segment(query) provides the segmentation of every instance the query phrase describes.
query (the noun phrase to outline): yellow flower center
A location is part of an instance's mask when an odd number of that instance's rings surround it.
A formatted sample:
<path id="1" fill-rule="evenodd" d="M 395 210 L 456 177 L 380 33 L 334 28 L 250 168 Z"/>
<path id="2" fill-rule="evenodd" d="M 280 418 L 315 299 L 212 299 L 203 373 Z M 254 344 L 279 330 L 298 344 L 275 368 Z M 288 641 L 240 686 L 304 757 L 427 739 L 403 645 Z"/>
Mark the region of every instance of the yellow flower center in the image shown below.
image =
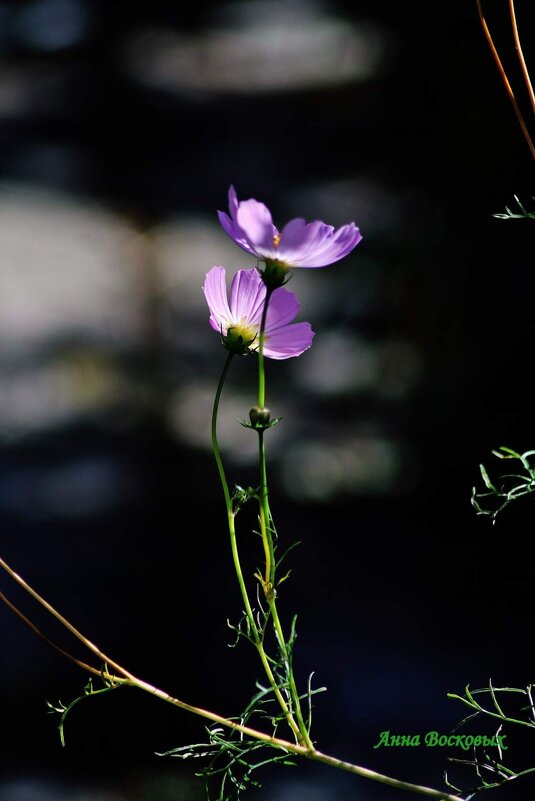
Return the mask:
<path id="1" fill-rule="evenodd" d="M 274 235 L 273 239 L 274 247 L 276 248 L 279 246 L 281 237 L 280 233 L 278 233 Z"/>
<path id="2" fill-rule="evenodd" d="M 246 347 L 251 351 L 257 351 L 259 347 L 259 324 L 252 324 L 247 322 L 246 318 L 242 318 L 239 322 L 235 322 L 229 321 L 226 327 L 226 332 L 224 336 L 225 343 L 228 349 L 237 352 L 245 352 Z M 270 337 L 264 334 L 264 342 L 268 341 Z"/>
<path id="3" fill-rule="evenodd" d="M 257 345 L 258 332 L 258 328 L 242 322 L 237 324 L 229 326 L 228 332 L 236 339 L 240 337 L 244 343 L 253 340 L 252 346 Z"/>

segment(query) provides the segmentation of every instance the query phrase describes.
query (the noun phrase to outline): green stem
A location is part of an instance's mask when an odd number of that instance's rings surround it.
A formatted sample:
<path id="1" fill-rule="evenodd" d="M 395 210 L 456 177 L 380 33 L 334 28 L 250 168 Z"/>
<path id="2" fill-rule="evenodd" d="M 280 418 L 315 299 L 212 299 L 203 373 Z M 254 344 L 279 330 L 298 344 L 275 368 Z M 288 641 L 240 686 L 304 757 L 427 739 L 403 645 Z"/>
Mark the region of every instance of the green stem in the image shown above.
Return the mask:
<path id="1" fill-rule="evenodd" d="M 238 551 L 235 524 L 235 516 L 217 437 L 217 424 L 219 404 L 222 391 L 234 354 L 229 352 L 220 377 L 214 400 L 211 427 L 211 439 L 213 452 L 222 486 L 225 500 L 233 561 L 247 617 L 249 627 L 257 648 L 261 641 L 261 637 L 257 627 L 245 584 Z"/>
<path id="2" fill-rule="evenodd" d="M 275 576 L 275 564 L 272 525 L 272 518 L 269 505 L 268 494 L 267 473 L 264 431 L 260 428 L 258 432 L 259 444 L 259 467 L 261 483 L 260 487 L 259 510 L 260 527 L 265 556 L 264 590 L 269 606 L 281 654 L 284 661 L 285 671 L 288 681 L 288 689 L 297 722 L 299 743 L 312 751 L 314 747 L 304 720 L 294 676 L 289 652 L 278 614 L 276 603 Z M 265 328 L 267 316 L 268 306 L 273 290 L 267 286 L 259 333 L 258 364 L 259 373 L 258 390 L 258 406 L 262 409 L 265 405 L 265 393 L 266 389 L 264 356 Z M 295 723 L 292 713 L 290 722 L 290 717 L 286 716 L 293 731 Z"/>
<path id="3" fill-rule="evenodd" d="M 217 421 L 220 399 L 222 391 L 234 354 L 229 352 L 226 359 L 219 381 L 215 395 L 212 413 L 211 428 L 211 444 L 223 490 L 227 510 L 231 513 L 232 509 L 231 499 L 217 438 Z"/>
<path id="4" fill-rule="evenodd" d="M 265 590 L 267 590 L 268 600 L 270 592 L 274 591 L 275 571 L 275 564 L 273 539 L 271 527 L 271 516 L 269 507 L 268 494 L 266 461 L 264 435 L 264 430 L 258 429 L 259 455 L 259 464 L 261 484 L 260 485 L 260 497 L 259 508 L 260 526 L 265 555 L 265 571 L 264 576 Z"/>
<path id="5" fill-rule="evenodd" d="M 315 749 L 303 717 L 301 706 L 294 675 L 291 659 L 283 632 L 274 598 L 270 604 L 270 608 L 281 651 L 286 667 L 286 671 L 289 681 L 289 688 L 293 703 L 295 714 L 302 737 L 302 744 L 312 750 Z"/>
<path id="6" fill-rule="evenodd" d="M 293 717 L 292 712 L 282 694 L 270 666 L 268 658 L 263 647 L 262 642 L 258 642 L 257 647 L 261 661 L 273 691 L 287 720 L 288 724 L 294 735 L 298 744 L 303 745 L 303 738 L 300 730 Z"/>
<path id="7" fill-rule="evenodd" d="M 259 379 L 258 388 L 258 406 L 261 408 L 265 406 L 265 375 L 264 352 L 265 328 L 267 315 L 268 305 L 274 290 L 267 286 L 259 333 L 258 362 L 259 371 L 258 372 Z"/>
<path id="8" fill-rule="evenodd" d="M 260 487 L 259 512 L 261 533 L 265 555 L 264 590 L 269 603 L 270 596 L 274 594 L 274 577 L 275 571 L 273 539 L 270 524 L 271 524 L 268 497 L 267 474 L 264 435 L 264 430 L 258 429 L 259 453 Z M 258 407 L 265 408 L 265 391 L 266 387 L 265 376 L 264 346 L 265 340 L 265 327 L 269 302 L 274 290 L 267 286 L 259 333 L 258 362 Z"/>
<path id="9" fill-rule="evenodd" d="M 271 668 L 263 643 L 263 635 L 259 630 L 251 607 L 240 561 L 235 526 L 235 515 L 217 437 L 217 424 L 219 404 L 223 388 L 230 366 L 234 354 L 229 353 L 225 362 L 220 378 L 214 399 L 211 428 L 211 436 L 212 446 L 224 494 L 225 500 L 233 561 L 246 613 L 249 629 L 271 687 L 278 701 L 290 727 L 296 738 L 297 742 L 301 742 L 303 738 L 299 727 L 296 723 L 289 707 L 281 692 Z"/>
<path id="10" fill-rule="evenodd" d="M 240 589 L 244 604 L 250 630 L 257 648 L 262 648 L 261 636 L 257 626 L 249 599 L 242 571 L 239 557 L 235 527 L 234 522 L 235 516 L 231 509 L 228 512 L 228 521 L 231 544 L 231 548 L 234 565 Z"/>

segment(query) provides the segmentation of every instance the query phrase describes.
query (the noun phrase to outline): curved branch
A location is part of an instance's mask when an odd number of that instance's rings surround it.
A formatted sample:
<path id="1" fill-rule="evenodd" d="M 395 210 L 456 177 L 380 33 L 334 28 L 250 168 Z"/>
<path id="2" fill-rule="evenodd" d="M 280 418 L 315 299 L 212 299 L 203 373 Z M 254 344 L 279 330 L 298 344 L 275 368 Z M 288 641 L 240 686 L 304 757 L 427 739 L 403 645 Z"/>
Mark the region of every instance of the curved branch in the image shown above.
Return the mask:
<path id="1" fill-rule="evenodd" d="M 414 792 L 441 801 L 465 801 L 460 797 L 431 788 L 397 779 L 323 753 L 315 749 L 311 750 L 304 746 L 274 737 L 204 709 L 189 704 L 168 694 L 164 691 L 135 676 L 112 659 L 86 637 L 38 593 L 0 557 L 0 565 L 12 578 L 16 582 L 94 654 L 105 663 L 111 666 L 126 679 L 128 684 L 143 690 L 158 698 L 182 709 L 249 736 L 264 743 L 269 746 L 361 776 L 396 788 Z M 93 673 L 94 669 L 74 659 L 75 663 Z M 19 614 L 25 622 L 28 622 L 33 630 L 38 631 L 23 615 Z M 18 610 L 8 601 L 8 606 L 18 614 Z M 45 640 L 57 650 L 63 651 L 55 646 L 45 636 Z M 65 651 L 64 656 L 72 658 Z"/>
<path id="2" fill-rule="evenodd" d="M 503 66 L 495 46 L 484 16 L 482 11 L 481 0 L 476 0 L 479 16 L 484 33 L 499 71 L 501 77 L 506 89 L 507 93 L 512 104 L 520 126 L 532 155 L 535 159 L 535 146 L 530 135 L 521 111 L 516 100 L 514 93 Z"/>

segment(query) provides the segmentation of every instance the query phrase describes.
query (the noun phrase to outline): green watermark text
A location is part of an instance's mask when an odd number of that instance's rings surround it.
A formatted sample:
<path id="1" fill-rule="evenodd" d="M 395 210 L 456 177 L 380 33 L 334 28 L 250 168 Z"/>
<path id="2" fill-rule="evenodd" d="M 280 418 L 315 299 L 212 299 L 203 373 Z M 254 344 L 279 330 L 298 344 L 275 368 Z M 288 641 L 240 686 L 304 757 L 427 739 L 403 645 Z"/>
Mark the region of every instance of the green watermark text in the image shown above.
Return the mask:
<path id="1" fill-rule="evenodd" d="M 459 747 L 466 751 L 473 747 L 497 747 L 506 751 L 508 747 L 504 742 L 507 734 L 490 736 L 484 735 L 440 734 L 436 731 L 430 731 L 424 734 L 393 734 L 388 730 L 380 733 L 379 740 L 372 748 L 376 749 L 382 747 L 418 747 L 422 746 L 429 747 Z"/>

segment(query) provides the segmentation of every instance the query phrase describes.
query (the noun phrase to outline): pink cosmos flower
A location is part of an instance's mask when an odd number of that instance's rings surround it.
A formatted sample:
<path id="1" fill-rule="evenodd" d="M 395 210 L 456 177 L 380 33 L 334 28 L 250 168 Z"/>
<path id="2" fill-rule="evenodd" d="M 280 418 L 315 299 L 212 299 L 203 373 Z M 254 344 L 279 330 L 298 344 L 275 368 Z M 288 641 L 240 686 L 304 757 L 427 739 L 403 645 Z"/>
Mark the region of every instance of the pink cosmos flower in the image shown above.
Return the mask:
<path id="1" fill-rule="evenodd" d="M 236 273 L 232 281 L 229 301 L 227 297 L 225 267 L 215 266 L 207 273 L 203 288 L 210 312 L 210 324 L 213 329 L 221 333 L 224 345 L 231 351 L 242 353 L 258 349 L 258 338 L 265 298 L 267 290 L 261 276 L 256 269 L 241 270 Z M 314 334 L 308 322 L 290 324 L 301 306 L 294 293 L 282 288 L 276 288 L 271 295 L 267 311 L 263 352 L 266 357 L 281 360 L 300 355 L 310 347 Z"/>
<path id="2" fill-rule="evenodd" d="M 362 238 L 359 230 L 353 222 L 336 229 L 319 221 L 307 223 L 301 218 L 294 219 L 287 223 L 280 233 L 273 223 L 271 213 L 265 205 L 254 199 L 239 202 L 234 187 L 230 186 L 228 195 L 230 216 L 220 210 L 218 213 L 219 221 L 227 234 L 237 245 L 260 260 L 275 263 L 286 269 L 291 267 L 318 268 L 329 265 L 341 259 L 353 250 Z"/>

